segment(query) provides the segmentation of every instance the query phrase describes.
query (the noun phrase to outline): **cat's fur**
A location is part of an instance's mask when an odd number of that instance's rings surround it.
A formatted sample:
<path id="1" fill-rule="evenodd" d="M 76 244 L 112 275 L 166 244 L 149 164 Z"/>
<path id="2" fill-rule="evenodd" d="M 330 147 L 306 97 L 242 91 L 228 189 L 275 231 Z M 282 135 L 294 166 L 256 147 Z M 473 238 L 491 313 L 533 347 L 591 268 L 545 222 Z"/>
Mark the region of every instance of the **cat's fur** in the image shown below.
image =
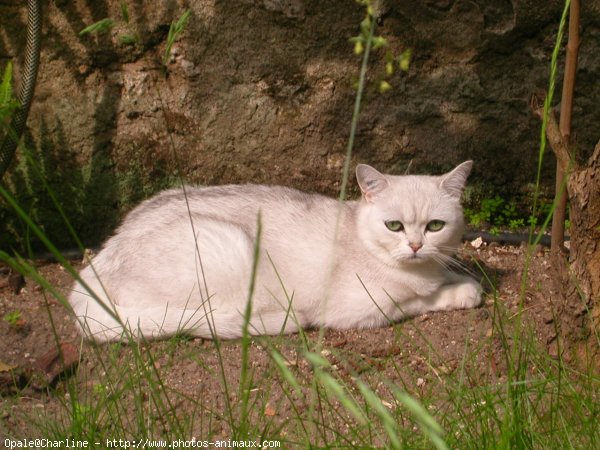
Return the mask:
<path id="1" fill-rule="evenodd" d="M 193 336 L 230 338 L 241 337 L 252 278 L 259 211 L 261 230 L 248 330 L 251 334 L 273 334 L 295 332 L 299 327 L 360 328 L 378 327 L 403 318 L 431 311 L 474 307 L 481 302 L 481 286 L 470 278 L 450 272 L 451 259 L 461 241 L 463 219 L 460 197 L 473 162 L 467 161 L 443 176 L 386 176 L 367 165 L 358 165 L 357 179 L 363 194 L 362 200 L 341 203 L 333 199 L 287 188 L 252 185 L 200 187 L 168 190 L 144 202 L 131 211 L 117 231 L 80 275 L 87 288 L 76 282 L 69 299 L 83 334 L 96 341 L 127 339 L 122 324 L 136 337 L 157 338 L 184 332 Z M 400 231 L 390 231 L 385 221 L 400 221 L 404 228 Z M 428 231 L 432 220 L 446 222 L 440 231 Z"/>

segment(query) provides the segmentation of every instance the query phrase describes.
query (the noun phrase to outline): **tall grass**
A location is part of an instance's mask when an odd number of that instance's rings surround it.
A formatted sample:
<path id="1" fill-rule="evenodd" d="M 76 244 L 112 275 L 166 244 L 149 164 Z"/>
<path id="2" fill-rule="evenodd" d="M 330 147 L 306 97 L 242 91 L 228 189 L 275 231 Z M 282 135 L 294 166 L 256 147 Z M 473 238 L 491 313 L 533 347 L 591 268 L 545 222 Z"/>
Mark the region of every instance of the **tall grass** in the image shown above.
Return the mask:
<path id="1" fill-rule="evenodd" d="M 47 390 L 56 405 L 52 414 L 27 411 L 24 427 L 7 431 L 7 439 L 42 437 L 57 441 L 68 439 L 88 442 L 92 447 L 106 448 L 120 439 L 150 444 L 162 440 L 166 443 L 228 439 L 282 444 L 280 448 L 458 448 L 462 449 L 535 448 L 600 448 L 599 404 L 600 377 L 569 366 L 560 358 L 551 358 L 536 340 L 534 330 L 528 327 L 523 311 L 528 265 L 524 271 L 519 314 L 510 315 L 494 287 L 489 295 L 492 329 L 486 336 L 464 336 L 462 356 L 455 369 L 449 369 L 440 348 L 420 330 L 418 321 L 395 325 L 386 336 L 399 349 L 417 349 L 413 359 L 423 364 L 428 381 L 419 381 L 407 360 L 392 353 L 375 357 L 377 365 L 358 352 L 335 344 L 322 333 L 299 332 L 296 336 L 265 336 L 250 338 L 249 330 L 253 288 L 249 289 L 244 337 L 239 342 L 187 341 L 181 337 L 155 343 L 137 342 L 99 346 L 84 344 L 78 374 Z M 0 258 L 35 281 L 69 309 L 66 299 L 28 260 L 1 251 Z M 0 188 L 0 193 L 74 278 L 77 272 L 5 190 Z M 369 53 L 369 43 L 363 57 L 361 76 L 343 179 L 346 183 Z M 20 404 L 19 396 L 4 400 L 6 409 Z M 373 20 L 368 32 L 372 38 L 376 24 Z M 540 158 L 543 154 L 545 136 L 542 132 Z M 475 325 L 474 311 L 466 314 Z M 258 239 L 255 254 L 256 262 L 260 243 Z"/>

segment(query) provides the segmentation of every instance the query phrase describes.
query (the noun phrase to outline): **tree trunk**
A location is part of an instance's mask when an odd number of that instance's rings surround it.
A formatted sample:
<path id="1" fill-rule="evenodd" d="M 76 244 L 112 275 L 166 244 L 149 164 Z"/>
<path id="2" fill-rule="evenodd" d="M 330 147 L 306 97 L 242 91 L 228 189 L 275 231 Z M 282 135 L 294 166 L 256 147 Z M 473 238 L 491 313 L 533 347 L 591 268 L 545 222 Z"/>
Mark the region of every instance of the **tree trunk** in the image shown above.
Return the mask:
<path id="1" fill-rule="evenodd" d="M 570 175 L 567 187 L 570 199 L 571 243 L 569 264 L 564 266 L 563 274 L 565 298 L 563 321 L 563 333 L 574 344 L 575 356 L 581 360 L 592 360 L 600 370 L 600 361 L 592 356 L 600 354 L 599 342 L 600 328 L 600 140 L 585 168 L 576 168 Z"/>

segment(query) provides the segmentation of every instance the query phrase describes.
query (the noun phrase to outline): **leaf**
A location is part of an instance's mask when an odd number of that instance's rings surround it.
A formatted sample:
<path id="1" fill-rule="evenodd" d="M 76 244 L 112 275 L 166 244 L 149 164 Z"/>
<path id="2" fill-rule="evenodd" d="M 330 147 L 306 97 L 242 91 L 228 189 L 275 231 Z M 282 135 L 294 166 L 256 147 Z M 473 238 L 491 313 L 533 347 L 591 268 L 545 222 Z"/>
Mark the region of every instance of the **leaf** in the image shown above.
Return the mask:
<path id="1" fill-rule="evenodd" d="M 91 33 L 103 33 L 109 31 L 114 25 L 114 19 L 106 18 L 92 24 L 80 31 L 79 35 L 83 35 Z"/>
<path id="2" fill-rule="evenodd" d="M 394 68 L 392 62 L 386 62 L 386 66 L 385 64 L 386 70 L 386 74 L 389 76 L 393 75 L 394 71 Z"/>
<path id="3" fill-rule="evenodd" d="M 188 21 L 191 13 L 191 10 L 186 10 L 183 15 L 179 18 L 175 25 L 175 28 L 177 35 L 175 38 L 182 32 Z"/>
<path id="4" fill-rule="evenodd" d="M 166 66 L 171 53 L 172 47 L 175 42 L 183 31 L 189 19 L 192 10 L 186 10 L 183 14 L 177 21 L 173 21 L 170 26 L 167 38 L 167 43 L 165 48 L 165 52 L 163 56 L 163 65 Z"/>
<path id="5" fill-rule="evenodd" d="M 8 60 L 4 73 L 2 81 L 0 85 L 0 105 L 8 104 L 12 97 L 12 62 Z"/>
<path id="6" fill-rule="evenodd" d="M 392 87 L 387 81 L 383 80 L 380 83 L 379 87 L 379 91 L 382 93 L 385 93 L 391 90 L 392 88 Z"/>
<path id="7" fill-rule="evenodd" d="M 402 71 L 406 72 L 409 70 L 412 54 L 412 49 L 407 49 L 400 55 L 399 62 L 399 67 Z"/>
<path id="8" fill-rule="evenodd" d="M 360 41 L 356 41 L 355 44 L 354 49 L 354 53 L 357 55 L 359 55 L 363 53 L 364 49 L 363 43 Z"/>
<path id="9" fill-rule="evenodd" d="M 17 368 L 17 366 L 15 366 L 9 365 L 1 361 L 0 362 L 0 373 L 5 372 L 9 372 Z"/>
<path id="10" fill-rule="evenodd" d="M 125 34 L 127 35 L 122 35 L 119 37 L 119 41 L 124 45 L 133 45 L 137 43 L 139 38 L 135 35 L 129 34 Z"/>
<path id="11" fill-rule="evenodd" d="M 370 34 L 371 24 L 372 24 L 371 20 L 369 16 L 367 16 L 361 23 L 360 25 L 361 31 L 364 36 L 368 36 Z"/>
<path id="12" fill-rule="evenodd" d="M 17 310 L 8 313 L 4 315 L 3 320 L 7 322 L 12 326 L 18 326 L 19 321 L 21 321 L 21 312 Z"/>
<path id="13" fill-rule="evenodd" d="M 382 47 L 386 47 L 388 44 L 387 40 L 384 38 L 380 36 L 374 36 L 372 40 L 373 49 L 376 49 Z"/>
<path id="14" fill-rule="evenodd" d="M 19 102 L 13 97 L 12 82 L 12 62 L 8 60 L 2 79 L 0 86 L 0 122 L 9 119 L 14 110 L 19 107 Z"/>

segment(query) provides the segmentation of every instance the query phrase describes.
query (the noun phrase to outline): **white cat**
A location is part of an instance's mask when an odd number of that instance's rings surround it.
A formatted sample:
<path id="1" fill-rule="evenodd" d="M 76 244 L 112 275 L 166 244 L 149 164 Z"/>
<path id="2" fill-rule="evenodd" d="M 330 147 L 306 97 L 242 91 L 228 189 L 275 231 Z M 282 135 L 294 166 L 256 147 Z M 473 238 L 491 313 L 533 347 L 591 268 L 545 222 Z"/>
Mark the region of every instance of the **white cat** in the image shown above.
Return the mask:
<path id="1" fill-rule="evenodd" d="M 344 202 L 287 188 L 252 185 L 234 185 L 218 187 L 189 187 L 165 191 L 144 202 L 130 212 L 116 233 L 80 275 L 87 288 L 77 281 L 69 298 L 83 335 L 95 341 L 166 337 L 179 332 L 202 337 L 236 338 L 243 334 L 245 310 L 250 298 L 249 334 L 274 334 L 295 332 L 301 327 L 325 327 L 338 329 L 378 327 L 411 316 L 431 311 L 475 307 L 481 302 L 481 287 L 473 279 L 449 271 L 463 231 L 463 219 L 460 197 L 473 162 L 467 161 L 443 176 L 385 176 L 368 165 L 358 165 L 356 175 L 363 195 L 361 200 Z M 261 226 L 257 245 L 258 219 L 259 213 Z"/>

